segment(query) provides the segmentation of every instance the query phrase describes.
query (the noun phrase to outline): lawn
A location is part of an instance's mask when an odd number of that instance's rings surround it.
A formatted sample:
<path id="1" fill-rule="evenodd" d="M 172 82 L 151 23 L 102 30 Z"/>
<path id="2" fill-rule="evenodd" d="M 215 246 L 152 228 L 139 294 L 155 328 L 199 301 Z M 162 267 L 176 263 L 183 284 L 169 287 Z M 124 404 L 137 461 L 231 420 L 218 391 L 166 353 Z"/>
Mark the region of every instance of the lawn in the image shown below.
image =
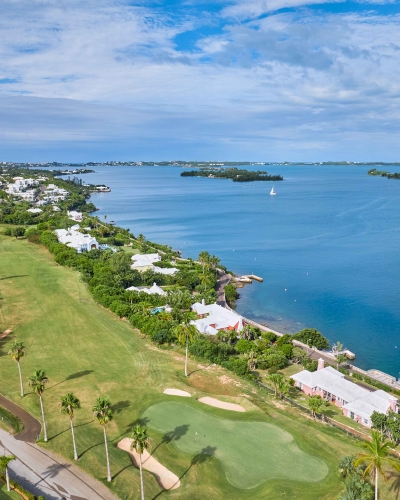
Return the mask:
<path id="1" fill-rule="evenodd" d="M 318 424 L 287 405 L 276 405 L 272 396 L 216 366 L 203 366 L 190 362 L 189 367 L 193 372 L 187 380 L 183 374 L 183 356 L 178 352 L 161 350 L 152 345 L 129 325 L 95 303 L 77 272 L 56 265 L 51 255 L 40 246 L 0 235 L 0 331 L 11 327 L 14 334 L 0 342 L 0 392 L 40 419 L 39 401 L 26 384 L 26 397 L 20 398 L 17 365 L 6 356 L 12 339 L 17 338 L 25 342 L 28 353 L 21 363 L 25 382 L 35 368 L 45 369 L 50 381 L 43 397 L 48 421 L 49 442 L 42 445 L 72 460 L 72 447 L 68 418 L 61 414 L 57 406 L 61 396 L 70 390 L 81 399 L 82 409 L 76 413 L 75 425 L 80 467 L 100 480 L 105 481 L 106 471 L 102 429 L 92 418 L 92 406 L 99 395 L 109 395 L 115 410 L 114 420 L 108 428 L 112 474 L 114 478 L 110 487 L 120 498 L 137 499 L 139 487 L 139 474 L 126 453 L 115 447 L 118 441 L 129 434 L 133 424 L 141 417 L 156 418 L 164 404 L 177 399 L 161 394 L 167 386 L 188 390 L 195 398 L 207 394 L 244 405 L 249 412 L 233 414 L 214 408 L 205 408 L 192 398 L 186 402 L 189 413 L 180 415 L 180 411 L 149 428 L 155 457 L 181 478 L 181 488 L 162 493 L 162 497 L 178 499 L 271 499 L 282 498 L 305 499 L 336 499 L 342 487 L 336 468 L 339 457 L 358 451 L 354 441 L 336 429 Z M 219 427 L 201 447 L 218 448 L 208 460 L 196 459 L 198 448 L 179 448 L 178 441 L 166 442 L 165 433 L 182 425 L 197 425 L 211 429 L 216 421 Z M 327 466 L 327 474 L 319 481 L 305 482 L 298 479 L 300 457 L 313 461 L 320 469 Z M 288 475 L 278 477 L 271 471 L 265 473 L 270 479 L 259 484 L 260 468 L 264 471 L 264 463 L 273 464 L 277 456 Z M 145 472 L 146 498 L 154 498 L 162 492 L 154 476 Z M 382 482 L 381 500 L 396 498 Z M 260 461 L 259 465 L 247 461 L 252 449 Z M 275 432 L 265 433 L 264 440 L 258 439 L 261 429 L 273 428 Z M 242 489 L 242 480 L 248 484 L 258 484 L 252 489 Z M 235 477 L 239 467 L 242 471 L 240 488 Z M 284 463 L 281 450 L 289 446 Z M 230 447 L 234 445 L 236 453 L 229 458 Z M 285 437 L 291 441 L 285 445 Z"/>
<path id="2" fill-rule="evenodd" d="M 19 494 L 13 491 L 8 492 L 6 484 L 5 484 L 0 481 L 0 500 L 21 500 L 22 498 Z"/>

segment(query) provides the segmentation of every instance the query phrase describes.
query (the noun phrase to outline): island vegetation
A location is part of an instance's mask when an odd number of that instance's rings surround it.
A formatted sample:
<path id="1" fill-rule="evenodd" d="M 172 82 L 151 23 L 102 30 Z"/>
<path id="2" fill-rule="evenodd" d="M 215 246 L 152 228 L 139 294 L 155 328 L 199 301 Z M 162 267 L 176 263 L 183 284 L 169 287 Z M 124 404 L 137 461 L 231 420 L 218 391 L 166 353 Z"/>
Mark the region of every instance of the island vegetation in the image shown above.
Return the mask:
<path id="1" fill-rule="evenodd" d="M 377 176 L 386 177 L 389 179 L 400 179 L 400 173 L 397 172 L 393 173 L 387 171 L 379 170 L 375 168 L 372 169 L 368 171 L 368 175 L 373 176 Z"/>
<path id="2" fill-rule="evenodd" d="M 272 175 L 265 171 L 257 170 L 259 171 L 251 171 L 234 167 L 235 168 L 202 168 L 198 170 L 183 171 L 180 175 L 183 177 L 201 177 L 223 179 L 230 179 L 234 182 L 270 181 L 282 181 L 283 177 L 280 175 Z"/>

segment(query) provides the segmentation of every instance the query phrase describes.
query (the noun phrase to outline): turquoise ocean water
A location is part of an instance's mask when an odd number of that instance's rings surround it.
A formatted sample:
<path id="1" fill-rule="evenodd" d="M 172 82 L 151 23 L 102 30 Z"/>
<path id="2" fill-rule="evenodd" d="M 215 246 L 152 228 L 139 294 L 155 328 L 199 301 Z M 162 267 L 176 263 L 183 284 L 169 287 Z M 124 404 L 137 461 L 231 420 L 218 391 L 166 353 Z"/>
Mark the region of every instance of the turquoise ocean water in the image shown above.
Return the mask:
<path id="1" fill-rule="evenodd" d="M 81 176 L 85 182 L 104 183 L 111 187 L 112 193 L 93 194 L 92 200 L 100 210 L 97 214 L 128 228 L 136 235 L 143 233 L 148 239 L 167 244 L 182 251 L 184 256 L 196 257 L 202 249 L 216 254 L 228 268 L 238 273 L 254 273 L 264 278 L 264 283 L 254 283 L 242 289 L 237 311 L 248 317 L 264 322 L 282 332 L 294 332 L 306 326 L 318 328 L 332 342 L 339 340 L 357 356 L 356 364 L 363 368 L 377 368 L 398 377 L 400 370 L 400 181 L 367 176 L 368 166 L 339 167 L 313 166 L 267 166 L 269 172 L 283 175 L 285 180 L 274 184 L 277 196 L 269 197 L 270 182 L 234 183 L 229 180 L 180 177 L 180 167 L 95 167 L 96 173 Z"/>

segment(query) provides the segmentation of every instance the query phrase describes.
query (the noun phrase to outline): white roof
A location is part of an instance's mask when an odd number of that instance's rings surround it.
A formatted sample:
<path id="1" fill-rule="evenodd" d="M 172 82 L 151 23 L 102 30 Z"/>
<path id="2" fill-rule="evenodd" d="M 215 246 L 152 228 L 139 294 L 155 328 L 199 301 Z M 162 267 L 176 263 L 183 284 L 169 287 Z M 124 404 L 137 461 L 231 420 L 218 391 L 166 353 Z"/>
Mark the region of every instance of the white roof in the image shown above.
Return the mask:
<path id="1" fill-rule="evenodd" d="M 55 230 L 57 237 L 59 242 L 65 244 L 70 247 L 76 249 L 78 252 L 84 250 L 91 250 L 93 244 L 98 249 L 98 243 L 96 239 L 89 234 L 83 234 L 79 232 L 72 228 L 68 230 L 62 229 Z M 80 226 L 74 226 L 75 228 Z"/>
<path id="2" fill-rule="evenodd" d="M 343 406 L 344 408 L 366 419 L 370 419 L 371 416 L 374 411 L 381 413 L 386 414 L 390 407 L 390 401 L 398 401 L 395 397 L 381 390 L 376 390 L 378 391 L 371 392 L 367 394 L 361 398 L 349 403 Z"/>
<path id="3" fill-rule="evenodd" d="M 26 210 L 28 211 L 26 212 L 35 213 L 40 213 L 43 211 L 39 208 L 31 208 Z"/>
<path id="4" fill-rule="evenodd" d="M 156 253 L 152 254 L 136 254 L 131 257 L 131 260 L 135 262 L 139 262 L 137 261 L 144 262 L 140 265 L 144 266 L 145 265 L 153 264 L 152 263 L 160 261 L 161 259 L 160 255 Z"/>
<path id="5" fill-rule="evenodd" d="M 198 302 L 192 305 L 192 310 L 196 312 L 199 315 L 206 315 L 205 317 L 192 321 L 192 322 L 201 333 L 217 333 L 217 331 L 228 328 L 234 328 L 237 324 L 239 332 L 243 327 L 243 322 L 241 316 L 231 311 L 216 304 L 204 305 Z"/>
<path id="6" fill-rule="evenodd" d="M 128 291 L 132 291 L 143 292 L 151 295 L 152 294 L 158 294 L 164 296 L 168 294 L 154 282 L 153 284 L 150 288 L 144 287 L 135 287 L 133 286 L 126 289 Z"/>
<path id="7" fill-rule="evenodd" d="M 350 402 L 360 398 L 370 393 L 369 391 L 345 379 L 343 374 L 331 367 L 327 367 L 314 372 L 310 372 L 306 370 L 292 376 L 293 379 L 311 388 L 319 387 L 324 390 L 347 402 Z"/>
<path id="8" fill-rule="evenodd" d="M 153 271 L 156 273 L 167 275 L 172 275 L 176 274 L 179 270 L 180 269 L 174 268 L 162 268 L 155 266 L 153 266 Z"/>

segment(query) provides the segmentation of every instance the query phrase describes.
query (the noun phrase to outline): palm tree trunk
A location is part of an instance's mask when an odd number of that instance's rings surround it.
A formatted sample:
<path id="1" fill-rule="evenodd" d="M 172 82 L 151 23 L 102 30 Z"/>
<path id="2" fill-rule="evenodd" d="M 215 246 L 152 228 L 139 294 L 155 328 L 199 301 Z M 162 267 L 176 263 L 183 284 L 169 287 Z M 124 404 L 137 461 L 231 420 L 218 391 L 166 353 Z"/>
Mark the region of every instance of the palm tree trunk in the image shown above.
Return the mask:
<path id="1" fill-rule="evenodd" d="M 42 417 L 43 423 L 44 441 L 46 442 L 48 441 L 47 432 L 46 422 L 45 418 L 43 402 L 42 398 L 42 394 L 38 397 L 40 398 L 40 402 Z"/>
<path id="2" fill-rule="evenodd" d="M 141 491 L 141 500 L 143 500 L 145 499 L 144 494 L 144 485 L 143 480 L 142 463 L 142 455 L 143 454 L 139 453 L 139 457 L 140 471 Z"/>
<path id="3" fill-rule="evenodd" d="M 21 396 L 22 397 L 24 397 L 24 390 L 23 385 L 22 374 L 20 365 L 20 361 L 18 361 L 18 366 L 20 382 Z"/>
<path id="4" fill-rule="evenodd" d="M 188 377 L 187 369 L 188 363 L 188 337 L 186 337 L 186 349 L 185 366 L 185 376 Z"/>
<path id="5" fill-rule="evenodd" d="M 378 500 L 378 479 L 379 475 L 378 470 L 379 469 L 375 468 L 375 500 Z"/>
<path id="6" fill-rule="evenodd" d="M 103 427 L 104 434 L 105 448 L 106 452 L 107 468 L 107 481 L 110 482 L 111 482 L 112 478 L 111 477 L 110 463 L 109 460 L 108 447 L 106 431 L 106 427 L 104 425 Z"/>
<path id="7" fill-rule="evenodd" d="M 9 475 L 8 468 L 6 465 L 6 469 L 5 471 L 6 475 L 7 491 L 10 492 L 10 480 Z"/>
<path id="8" fill-rule="evenodd" d="M 70 422 L 72 435 L 73 444 L 74 456 L 74 460 L 78 460 L 78 456 L 77 451 L 75 437 L 74 431 L 73 422 L 72 418 L 70 418 Z"/>

